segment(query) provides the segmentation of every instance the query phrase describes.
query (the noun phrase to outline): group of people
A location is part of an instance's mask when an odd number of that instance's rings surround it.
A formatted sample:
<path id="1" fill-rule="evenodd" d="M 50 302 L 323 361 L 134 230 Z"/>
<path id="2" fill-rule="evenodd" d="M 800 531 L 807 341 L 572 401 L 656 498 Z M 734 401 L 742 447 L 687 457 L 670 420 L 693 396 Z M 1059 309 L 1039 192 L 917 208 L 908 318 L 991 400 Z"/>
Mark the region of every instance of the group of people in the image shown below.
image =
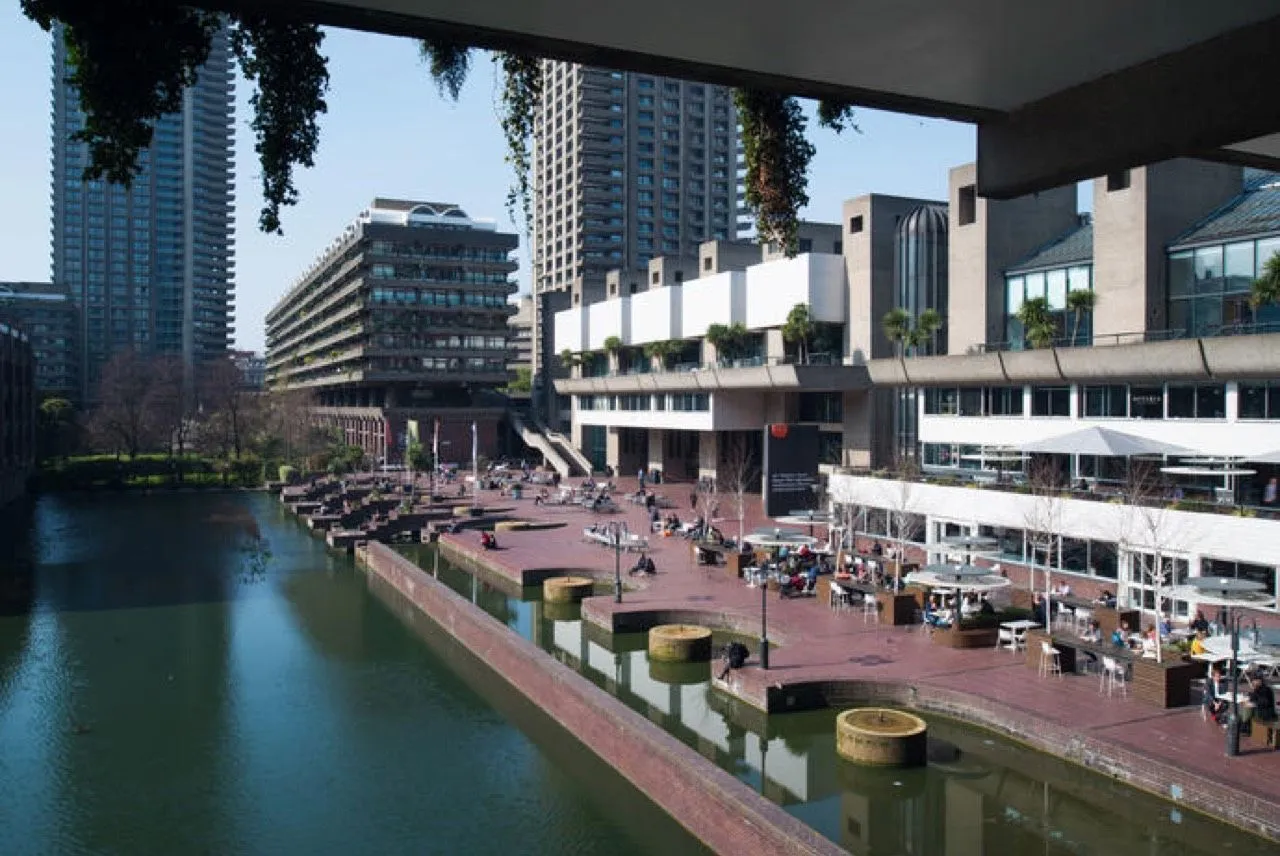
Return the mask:
<path id="1" fill-rule="evenodd" d="M 980 594 L 969 592 L 958 598 L 956 594 L 944 594 L 934 591 L 924 603 L 923 619 L 926 626 L 942 628 L 949 627 L 956 621 L 957 605 L 960 619 L 979 615 L 991 615 L 997 611 L 985 592 Z"/>
<path id="2" fill-rule="evenodd" d="M 1274 691 L 1258 672 L 1250 672 L 1243 676 L 1246 687 L 1244 704 L 1238 706 L 1240 722 L 1245 730 L 1249 730 L 1254 722 L 1276 725 L 1278 719 Z M 1220 663 L 1213 663 L 1204 698 L 1205 714 L 1221 727 L 1226 727 L 1231 712 L 1230 695 L 1232 688 Z"/>

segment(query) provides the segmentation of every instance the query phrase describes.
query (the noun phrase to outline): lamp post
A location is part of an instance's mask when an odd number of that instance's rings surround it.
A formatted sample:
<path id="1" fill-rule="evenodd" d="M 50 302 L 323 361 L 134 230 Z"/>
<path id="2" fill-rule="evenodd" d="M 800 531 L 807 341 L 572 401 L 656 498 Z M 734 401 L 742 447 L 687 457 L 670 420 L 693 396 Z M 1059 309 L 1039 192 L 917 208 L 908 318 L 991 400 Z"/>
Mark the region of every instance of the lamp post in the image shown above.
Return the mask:
<path id="1" fill-rule="evenodd" d="M 761 581 L 760 589 L 761 593 L 761 629 L 760 658 L 761 668 L 765 670 L 769 669 L 769 642 L 767 634 L 767 603 L 768 583 L 767 579 Z"/>
<path id="2" fill-rule="evenodd" d="M 618 604 L 622 603 L 622 596 L 623 590 L 620 566 L 620 560 L 624 537 L 630 533 L 626 521 L 611 521 L 606 524 L 604 531 L 609 542 L 614 547 L 615 557 L 614 602 Z"/>
<path id="3" fill-rule="evenodd" d="M 1231 758 L 1239 755 L 1240 734 L 1239 695 L 1239 646 L 1240 626 L 1244 615 L 1237 609 L 1232 611 L 1230 607 L 1243 605 L 1266 606 L 1273 602 L 1272 598 L 1263 595 L 1264 584 L 1250 580 L 1222 577 L 1195 577 L 1187 580 L 1186 587 L 1199 602 L 1218 605 L 1226 609 L 1231 638 L 1231 702 L 1226 731 L 1226 755 Z"/>

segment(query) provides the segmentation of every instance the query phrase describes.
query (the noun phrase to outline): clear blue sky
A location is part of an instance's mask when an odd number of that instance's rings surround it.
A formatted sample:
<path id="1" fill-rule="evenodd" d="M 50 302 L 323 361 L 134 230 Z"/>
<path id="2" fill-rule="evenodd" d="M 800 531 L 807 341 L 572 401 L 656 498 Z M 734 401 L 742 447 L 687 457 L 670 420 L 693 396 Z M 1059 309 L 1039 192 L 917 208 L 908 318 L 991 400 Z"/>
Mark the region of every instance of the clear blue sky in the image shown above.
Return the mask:
<path id="1" fill-rule="evenodd" d="M 330 60 L 331 86 L 316 167 L 298 176 L 301 204 L 283 213 L 284 236 L 264 236 L 256 228 L 260 200 L 257 163 L 247 122 L 247 86 L 238 90 L 236 174 L 236 343 L 241 348 L 262 349 L 262 319 L 268 309 L 324 247 L 377 195 L 456 202 L 474 216 L 497 218 L 503 227 L 512 228 L 503 209 L 510 177 L 495 111 L 496 95 L 491 63 L 477 54 L 471 76 L 457 105 L 440 98 L 411 41 L 344 31 L 330 31 L 323 47 Z M 4 141 L 0 169 L 0 280 L 47 280 L 50 275 L 50 144 L 51 53 L 48 35 L 26 19 L 12 0 L 0 9 L 0 135 Z M 811 134 L 818 151 L 812 166 L 807 219 L 836 222 L 844 199 L 870 192 L 943 199 L 948 168 L 974 159 L 974 132 L 970 126 L 873 111 L 858 111 L 861 134 L 836 134 L 814 127 Z M 520 277 L 528 290 L 528 255 L 522 249 Z"/>

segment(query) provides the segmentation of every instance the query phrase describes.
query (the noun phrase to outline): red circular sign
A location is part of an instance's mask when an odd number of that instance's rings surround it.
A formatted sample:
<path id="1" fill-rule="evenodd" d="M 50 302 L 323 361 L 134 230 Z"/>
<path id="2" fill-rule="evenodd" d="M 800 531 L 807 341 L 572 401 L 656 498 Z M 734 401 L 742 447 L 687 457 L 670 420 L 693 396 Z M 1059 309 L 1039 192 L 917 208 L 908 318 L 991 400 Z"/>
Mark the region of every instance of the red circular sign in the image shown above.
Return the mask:
<path id="1" fill-rule="evenodd" d="M 785 439 L 788 433 L 788 426 L 785 424 L 774 424 L 770 426 L 770 434 L 776 439 Z"/>

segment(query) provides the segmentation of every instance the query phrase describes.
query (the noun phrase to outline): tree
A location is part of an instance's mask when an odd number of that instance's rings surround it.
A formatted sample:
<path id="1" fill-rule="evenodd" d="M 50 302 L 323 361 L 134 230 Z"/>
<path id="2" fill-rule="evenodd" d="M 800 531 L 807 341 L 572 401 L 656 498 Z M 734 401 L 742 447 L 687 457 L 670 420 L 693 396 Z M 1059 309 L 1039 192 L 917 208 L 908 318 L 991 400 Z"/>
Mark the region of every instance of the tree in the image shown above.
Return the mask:
<path id="1" fill-rule="evenodd" d="M 621 338 L 615 335 L 611 335 L 604 340 L 603 345 L 604 351 L 612 357 L 616 358 L 618 354 L 623 348 L 623 342 Z"/>
<path id="2" fill-rule="evenodd" d="M 59 397 L 47 397 L 39 405 L 38 417 L 40 430 L 38 439 L 42 448 L 41 457 L 64 457 L 71 442 L 71 433 L 75 425 L 75 408 L 69 400 Z"/>
<path id="3" fill-rule="evenodd" d="M 152 393 L 153 374 L 147 362 L 132 349 L 123 349 L 115 354 L 103 367 L 98 386 L 97 397 L 99 403 L 91 415 L 90 424 L 91 433 L 99 443 L 125 453 L 131 458 L 136 457 L 149 441 L 152 424 L 150 408 L 154 401 Z"/>
<path id="4" fill-rule="evenodd" d="M 582 356 L 574 353 L 571 349 L 566 348 L 559 354 L 561 364 L 567 369 L 571 369 L 582 365 L 584 361 Z"/>
<path id="5" fill-rule="evenodd" d="M 942 315 L 932 308 L 924 309 L 915 320 L 909 311 L 901 307 L 896 307 L 885 314 L 881 321 L 882 330 L 893 345 L 900 359 L 909 354 L 919 353 L 919 349 L 930 343 L 943 322 Z"/>
<path id="6" fill-rule="evenodd" d="M 230 452 L 231 457 L 239 458 L 257 421 L 257 394 L 244 388 L 241 370 L 229 359 L 218 359 L 201 368 L 199 382 L 199 401 L 206 428 L 221 436 L 224 453 Z"/>
<path id="7" fill-rule="evenodd" d="M 507 385 L 507 391 L 514 393 L 522 393 L 529 394 L 532 390 L 532 368 L 524 366 L 518 366 L 515 370 L 515 378 L 510 381 Z"/>
<path id="8" fill-rule="evenodd" d="M 1280 252 L 1273 254 L 1263 263 L 1261 275 L 1251 285 L 1250 305 L 1255 311 L 1268 304 L 1280 305 Z"/>
<path id="9" fill-rule="evenodd" d="M 886 313 L 881 320 L 882 329 L 886 337 L 894 345 L 896 353 L 900 358 L 904 356 L 907 342 L 911 332 L 911 315 L 905 308 L 895 307 Z"/>
<path id="10" fill-rule="evenodd" d="M 185 369 L 181 358 L 173 355 L 161 355 L 150 359 L 151 384 L 147 400 L 148 419 L 150 423 L 149 435 L 171 458 L 176 454 L 178 459 L 174 467 L 175 481 L 182 482 L 182 459 L 188 448 L 193 420 L 193 399 L 185 382 Z"/>
<path id="11" fill-rule="evenodd" d="M 1044 569 L 1046 604 L 1045 610 L 1046 622 L 1051 620 L 1052 571 L 1060 552 L 1061 524 L 1063 508 L 1061 493 L 1064 487 L 1060 472 L 1049 458 L 1033 457 L 1028 468 L 1027 481 L 1031 490 L 1032 500 L 1024 506 L 1024 516 L 1025 536 L 1031 551 L 1028 583 L 1033 592 L 1036 588 L 1034 566 L 1040 563 Z"/>
<path id="12" fill-rule="evenodd" d="M 899 591 L 902 565 L 907 545 L 921 534 L 924 522 L 916 510 L 915 484 L 920 475 L 920 469 L 914 458 L 903 457 L 895 461 L 894 468 L 896 478 L 889 493 L 886 513 L 887 535 L 896 541 L 897 546 L 894 564 L 894 590 Z"/>
<path id="13" fill-rule="evenodd" d="M 1130 459 L 1123 488 L 1124 504 L 1120 518 L 1119 546 L 1130 558 L 1130 579 L 1139 580 L 1153 589 L 1153 603 L 1157 626 L 1163 617 L 1166 603 L 1173 610 L 1166 595 L 1167 590 L 1178 583 L 1174 560 L 1167 552 L 1178 548 L 1180 538 L 1186 535 L 1169 525 L 1167 497 L 1168 486 L 1156 463 Z M 1157 644 L 1157 660 L 1162 661 L 1162 645 Z M 1147 608 L 1145 603 L 1137 603 L 1137 607 L 1145 612 Z"/>
<path id="14" fill-rule="evenodd" d="M 809 305 L 805 303 L 797 303 L 790 311 L 782 328 L 782 336 L 785 343 L 795 345 L 797 349 L 798 362 L 805 365 L 808 361 L 810 342 L 816 334 L 816 324 L 812 318 Z"/>
<path id="15" fill-rule="evenodd" d="M 1096 305 L 1097 299 L 1097 293 L 1091 289 L 1082 288 L 1074 290 L 1068 292 L 1066 298 L 1067 309 L 1073 313 L 1073 322 L 1070 342 L 1073 347 L 1077 345 L 1077 339 L 1082 319 L 1085 313 L 1092 313 Z"/>
<path id="16" fill-rule="evenodd" d="M 1033 297 L 1025 300 L 1017 312 L 1017 317 L 1023 326 L 1025 339 L 1034 348 L 1038 349 L 1050 347 L 1057 335 L 1056 324 L 1049 308 L 1047 299 L 1043 297 Z"/>
<path id="17" fill-rule="evenodd" d="M 680 353 L 683 349 L 683 343 L 678 340 L 665 340 L 646 344 L 644 348 L 644 353 L 647 358 L 657 361 L 660 368 L 664 369 L 669 368 L 669 362 L 672 357 Z"/>
<path id="18" fill-rule="evenodd" d="M 729 440 L 728 447 L 722 455 L 720 464 L 717 468 L 717 480 L 728 495 L 731 506 L 738 524 L 738 543 L 741 544 L 744 537 L 747 497 L 754 489 L 759 489 L 759 467 L 746 440 L 740 435 L 735 435 Z"/>
<path id="19" fill-rule="evenodd" d="M 251 100 L 256 146 L 261 165 L 264 203 L 259 222 L 265 232 L 280 232 L 279 210 L 298 201 L 292 173 L 295 166 L 311 167 L 319 136 L 317 117 L 328 109 L 323 97 L 329 85 L 326 61 L 319 51 L 324 36 L 317 25 L 251 10 L 216 12 L 154 0 L 135 0 L 107 5 L 89 0 L 21 0 L 24 14 L 48 31 L 61 22 L 72 70 L 68 82 L 76 91 L 85 116 L 85 126 L 75 137 L 89 145 L 90 161 L 84 177 L 128 186 L 140 171 L 139 154 L 150 145 L 157 120 L 180 109 L 185 89 L 194 83 L 199 67 L 208 59 L 214 35 L 226 25 L 232 48 L 246 78 L 258 84 Z"/>
<path id="20" fill-rule="evenodd" d="M 715 348 L 718 360 L 722 362 L 740 358 L 744 352 L 749 333 L 742 321 L 727 325 L 718 323 L 709 325 L 705 335 L 706 340 Z"/>

